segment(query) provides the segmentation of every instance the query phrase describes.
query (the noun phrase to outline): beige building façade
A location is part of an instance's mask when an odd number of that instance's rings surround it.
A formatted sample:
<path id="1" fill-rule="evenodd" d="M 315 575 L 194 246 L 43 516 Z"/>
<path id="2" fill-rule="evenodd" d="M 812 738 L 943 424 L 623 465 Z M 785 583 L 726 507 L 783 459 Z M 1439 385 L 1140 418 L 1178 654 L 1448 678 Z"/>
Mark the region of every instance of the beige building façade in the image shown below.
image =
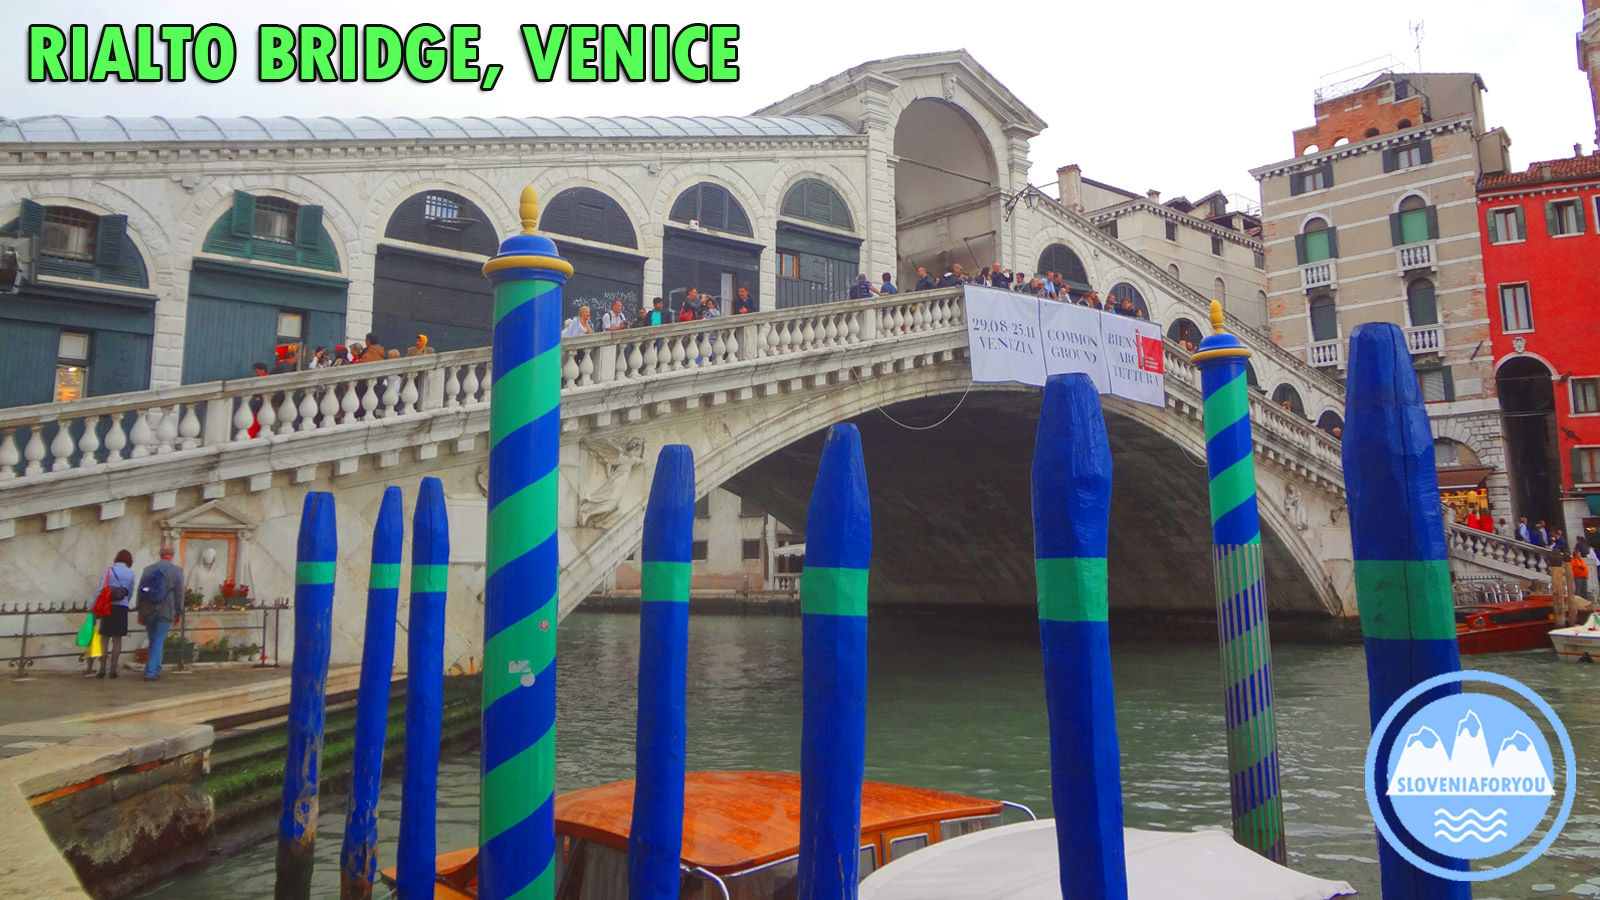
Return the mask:
<path id="1" fill-rule="evenodd" d="M 1482 81 L 1476 74 L 1379 72 L 1362 81 L 1318 92 L 1315 125 L 1294 132 L 1295 157 L 1251 170 L 1261 186 L 1269 320 L 1274 340 L 1314 365 L 1343 377 L 1349 334 L 1364 322 L 1392 322 L 1404 329 L 1433 427 L 1442 482 L 1471 479 L 1484 488 L 1493 512 L 1507 515 L 1509 504 L 1480 245 L 1475 186 L 1480 175 L 1509 171 L 1509 139 L 1504 130 L 1485 125 Z M 1298 397 L 1274 397 L 1296 405 Z"/>

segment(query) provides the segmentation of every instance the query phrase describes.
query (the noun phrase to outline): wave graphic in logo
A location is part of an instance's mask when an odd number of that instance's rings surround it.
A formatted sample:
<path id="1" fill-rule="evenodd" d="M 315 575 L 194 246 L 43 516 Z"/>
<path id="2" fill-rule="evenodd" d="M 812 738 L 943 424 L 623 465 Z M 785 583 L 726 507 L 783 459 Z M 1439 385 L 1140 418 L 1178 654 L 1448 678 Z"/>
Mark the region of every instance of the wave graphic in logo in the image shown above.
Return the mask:
<path id="1" fill-rule="evenodd" d="M 1431 703 L 1407 722 L 1391 753 L 1386 792 L 1402 824 L 1421 842 L 1448 856 L 1473 859 L 1496 855 L 1517 845 L 1537 827 L 1553 796 L 1551 754 L 1540 730 L 1515 706 L 1490 694 L 1460 694 Z"/>

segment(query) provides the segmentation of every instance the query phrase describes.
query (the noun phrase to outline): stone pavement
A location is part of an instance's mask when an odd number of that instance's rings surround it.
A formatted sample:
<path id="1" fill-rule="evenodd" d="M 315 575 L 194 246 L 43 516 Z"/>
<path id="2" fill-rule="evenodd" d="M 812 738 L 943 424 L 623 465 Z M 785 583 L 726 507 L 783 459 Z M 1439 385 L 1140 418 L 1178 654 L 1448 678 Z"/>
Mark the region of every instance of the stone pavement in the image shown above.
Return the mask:
<path id="1" fill-rule="evenodd" d="M 143 681 L 142 667 L 126 662 L 118 680 L 86 678 L 79 673 L 49 671 L 32 674 L 27 680 L 0 679 L 0 725 L 5 725 L 75 715 L 109 713 L 157 700 L 171 700 L 187 694 L 236 688 L 289 677 L 289 667 L 269 668 L 190 666 L 187 673 L 177 672 L 169 664 L 158 681 L 147 683 Z M 0 743 L 0 757 L 13 755 Z"/>

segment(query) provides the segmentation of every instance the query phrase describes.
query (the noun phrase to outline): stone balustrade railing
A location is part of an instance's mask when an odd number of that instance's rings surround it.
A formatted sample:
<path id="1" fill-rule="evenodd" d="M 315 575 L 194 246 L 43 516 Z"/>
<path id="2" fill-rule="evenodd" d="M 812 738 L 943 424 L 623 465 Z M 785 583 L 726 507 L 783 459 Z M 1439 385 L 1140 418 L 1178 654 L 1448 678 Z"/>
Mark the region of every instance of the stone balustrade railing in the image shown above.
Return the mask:
<path id="1" fill-rule="evenodd" d="M 1517 540 L 1451 522 L 1446 524 L 1446 536 L 1452 555 L 1480 562 L 1500 570 L 1520 574 L 1524 577 L 1549 579 L 1548 550 Z"/>
<path id="2" fill-rule="evenodd" d="M 360 422 L 406 416 L 425 410 L 486 403 L 489 390 L 489 349 L 485 348 L 249 378 L 0 410 L 0 484 L 70 470 L 109 466 L 221 445 L 267 440 L 275 435 L 331 429 Z"/>
<path id="3" fill-rule="evenodd" d="M 437 411 L 480 407 L 490 399 L 490 349 L 481 348 L 431 355 L 0 410 L 0 485 L 15 485 L 73 470 L 103 470 L 218 447 L 238 448 L 292 433 L 331 431 Z M 563 390 L 583 393 L 615 381 L 636 381 L 766 359 L 838 350 L 908 336 L 949 335 L 951 348 L 965 345 L 964 297 L 958 288 L 826 304 L 583 336 L 562 341 Z M 1330 479 L 1339 469 L 1339 443 L 1307 421 L 1252 392 L 1251 402 L 1258 429 L 1288 453 L 1298 453 Z M 1168 384 L 1198 409 L 1199 375 L 1184 349 L 1169 341 L 1166 350 Z"/>

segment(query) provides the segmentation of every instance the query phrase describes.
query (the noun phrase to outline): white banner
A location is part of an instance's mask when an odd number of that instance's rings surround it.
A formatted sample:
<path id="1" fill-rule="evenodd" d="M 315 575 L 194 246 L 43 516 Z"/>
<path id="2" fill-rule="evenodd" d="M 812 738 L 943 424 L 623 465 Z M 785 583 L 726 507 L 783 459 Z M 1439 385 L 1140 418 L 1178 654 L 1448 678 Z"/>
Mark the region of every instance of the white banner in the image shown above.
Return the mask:
<path id="1" fill-rule="evenodd" d="M 989 288 L 970 287 L 966 288 L 969 340 L 973 381 L 989 383 L 1013 381 L 1042 387 L 1046 374 L 1037 300 L 1032 297 Z M 974 298 L 980 299 L 975 307 Z"/>
<path id="2" fill-rule="evenodd" d="M 1079 306 L 995 289 L 969 286 L 965 290 L 972 380 L 979 383 L 1014 382 L 1042 387 L 1048 375 L 1077 372 L 1088 374 L 1100 393 L 1165 407 L 1163 330 L 1160 325 Z"/>
<path id="3" fill-rule="evenodd" d="M 1107 317 L 1105 313 L 1084 306 L 1030 298 L 1038 305 L 1041 321 L 1048 375 L 1082 372 L 1090 376 L 1098 392 L 1103 394 L 1111 392 L 1106 352 L 1104 346 L 1101 320 Z"/>

